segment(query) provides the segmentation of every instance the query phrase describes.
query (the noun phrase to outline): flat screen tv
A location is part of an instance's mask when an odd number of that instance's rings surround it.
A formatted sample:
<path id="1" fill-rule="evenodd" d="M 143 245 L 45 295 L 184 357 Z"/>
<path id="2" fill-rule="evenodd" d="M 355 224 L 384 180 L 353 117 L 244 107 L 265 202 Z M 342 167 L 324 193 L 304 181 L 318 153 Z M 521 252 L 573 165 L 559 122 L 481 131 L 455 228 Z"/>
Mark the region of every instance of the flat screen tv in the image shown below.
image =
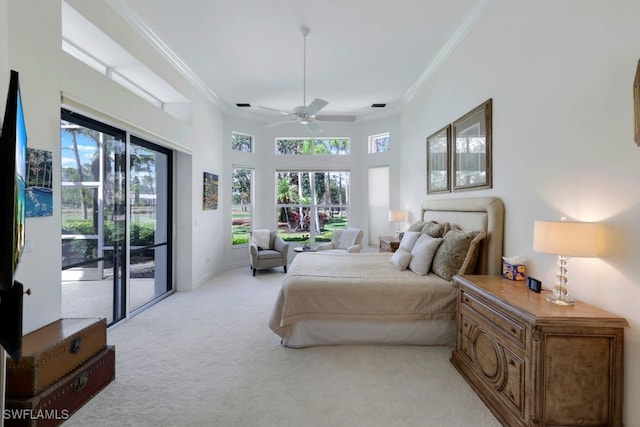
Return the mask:
<path id="1" fill-rule="evenodd" d="M 24 225 L 25 219 L 25 164 L 27 139 L 19 83 L 18 72 L 12 70 L 0 140 L 0 188 L 2 192 L 2 205 L 0 213 L 0 233 L 3 237 L 0 241 L 0 290 L 7 291 L 13 287 L 14 275 L 24 247 L 25 235 Z"/>
<path id="2" fill-rule="evenodd" d="M 0 139 L 0 305 L 0 343 L 14 359 L 19 359 L 21 354 L 22 328 L 22 285 L 13 279 L 25 244 L 25 192 L 26 152 L 27 140 L 18 72 L 11 70 L 10 81 Z"/>

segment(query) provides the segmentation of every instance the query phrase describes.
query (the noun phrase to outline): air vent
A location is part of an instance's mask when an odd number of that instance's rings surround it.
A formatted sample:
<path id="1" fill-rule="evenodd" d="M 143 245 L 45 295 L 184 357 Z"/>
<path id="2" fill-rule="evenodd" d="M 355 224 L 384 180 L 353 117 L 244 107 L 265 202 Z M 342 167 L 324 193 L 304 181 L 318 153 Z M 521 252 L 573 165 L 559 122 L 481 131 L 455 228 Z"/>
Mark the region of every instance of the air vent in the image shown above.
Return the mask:
<path id="1" fill-rule="evenodd" d="M 252 106 L 248 103 L 236 103 L 236 106 L 240 108 L 247 108 Z"/>
<path id="2" fill-rule="evenodd" d="M 386 107 L 386 103 L 375 103 L 370 106 L 373 108 L 382 108 Z"/>

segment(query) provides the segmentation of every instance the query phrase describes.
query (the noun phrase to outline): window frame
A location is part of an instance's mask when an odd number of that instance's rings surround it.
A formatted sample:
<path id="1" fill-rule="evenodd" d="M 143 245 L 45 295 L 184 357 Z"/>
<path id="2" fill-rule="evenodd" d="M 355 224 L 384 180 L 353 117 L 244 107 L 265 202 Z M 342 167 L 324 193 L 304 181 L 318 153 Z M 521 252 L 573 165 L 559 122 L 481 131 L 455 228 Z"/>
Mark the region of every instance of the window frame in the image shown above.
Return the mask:
<path id="1" fill-rule="evenodd" d="M 288 168 L 275 170 L 275 211 L 278 234 L 286 241 L 300 241 L 312 243 L 331 241 L 334 229 L 347 229 L 350 222 L 350 204 L 351 170 L 347 169 L 334 170 L 316 168 L 312 169 L 293 169 Z M 297 200 L 290 203 L 283 203 L 279 202 L 280 193 L 278 189 L 280 174 L 317 174 L 342 174 L 341 179 L 346 179 L 344 186 L 344 194 L 345 200 L 341 203 L 313 202 L 314 197 L 308 195 L 308 202 Z M 316 224 L 316 221 L 308 220 L 308 229 L 305 228 L 304 219 L 296 221 L 294 230 L 287 212 L 287 225 L 289 233 L 282 233 L 280 213 L 282 209 L 289 209 L 298 210 L 298 215 L 317 219 L 321 224 Z M 333 214 L 337 210 L 340 216 L 338 222 L 345 211 L 345 218 L 346 224 L 342 227 L 334 227 L 317 230 L 317 225 L 321 227 L 327 222 L 331 222 L 334 218 Z M 309 194 L 313 195 L 316 191 L 316 179 L 309 179 Z M 320 215 L 328 210 L 329 214 L 325 217 Z M 307 212 L 303 213 L 306 208 Z"/>
<path id="2" fill-rule="evenodd" d="M 234 131 L 232 131 L 231 140 L 231 149 L 234 151 L 248 153 L 253 153 L 254 151 L 254 145 L 255 137 L 252 135 L 246 133 Z M 234 145 L 234 139 L 236 135 L 244 137 L 248 137 L 250 141 L 249 146 L 249 150 L 243 150 L 237 149 Z"/>
<path id="3" fill-rule="evenodd" d="M 288 138 L 280 137 L 276 137 L 274 147 L 276 155 L 281 156 L 347 156 L 351 155 L 351 137 L 316 138 L 306 138 L 294 137 Z M 318 152 L 321 147 L 327 148 L 328 145 L 332 145 L 330 141 L 346 141 L 346 145 L 343 149 L 337 148 L 338 152 Z M 279 141 L 298 141 L 298 145 L 294 150 L 294 152 L 280 150 Z M 300 147 L 308 141 L 313 143 L 312 144 L 313 149 L 308 150 L 308 147 Z"/>
<path id="4" fill-rule="evenodd" d="M 254 203 L 254 191 L 255 171 L 255 167 L 243 165 L 232 164 L 231 187 L 231 244 L 232 248 L 244 247 L 248 246 L 249 240 L 249 232 L 252 228 L 253 223 Z M 249 184 L 250 186 L 248 194 L 249 200 L 248 205 L 249 211 L 248 224 L 246 225 L 247 229 L 246 233 L 236 233 L 234 230 L 234 207 L 237 203 L 234 203 L 235 191 L 234 186 L 235 182 L 236 170 L 240 169 L 249 171 Z M 243 235 L 246 234 L 246 241 L 238 239 L 236 244 L 236 238 L 239 234 Z M 241 202 L 239 206 L 243 206 Z"/>
<path id="5" fill-rule="evenodd" d="M 368 154 L 384 153 L 390 151 L 390 145 L 391 141 L 389 132 L 384 132 L 368 136 Z M 387 138 L 386 150 L 377 150 L 378 145 L 376 141 L 383 138 Z M 374 146 L 376 148 L 374 151 Z"/>

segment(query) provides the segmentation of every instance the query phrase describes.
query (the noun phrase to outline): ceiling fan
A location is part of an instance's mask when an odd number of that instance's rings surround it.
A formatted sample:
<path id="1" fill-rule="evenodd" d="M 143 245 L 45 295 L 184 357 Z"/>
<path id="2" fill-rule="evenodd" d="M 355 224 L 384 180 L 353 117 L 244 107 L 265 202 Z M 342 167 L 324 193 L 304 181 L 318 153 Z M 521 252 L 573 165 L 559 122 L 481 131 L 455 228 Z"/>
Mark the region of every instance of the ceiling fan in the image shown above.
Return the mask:
<path id="1" fill-rule="evenodd" d="M 317 122 L 320 121 L 346 122 L 353 122 L 357 119 L 355 115 L 318 115 L 317 113 L 329 103 L 323 99 L 315 98 L 308 106 L 306 103 L 306 39 L 310 32 L 309 28 L 303 25 L 299 28 L 303 36 L 304 43 L 303 60 L 303 105 L 296 107 L 290 112 L 264 106 L 259 106 L 259 108 L 277 112 L 285 116 L 292 117 L 288 120 L 268 124 L 267 127 L 277 126 L 283 124 L 295 122 L 305 125 L 310 132 L 315 133 L 322 131 Z"/>

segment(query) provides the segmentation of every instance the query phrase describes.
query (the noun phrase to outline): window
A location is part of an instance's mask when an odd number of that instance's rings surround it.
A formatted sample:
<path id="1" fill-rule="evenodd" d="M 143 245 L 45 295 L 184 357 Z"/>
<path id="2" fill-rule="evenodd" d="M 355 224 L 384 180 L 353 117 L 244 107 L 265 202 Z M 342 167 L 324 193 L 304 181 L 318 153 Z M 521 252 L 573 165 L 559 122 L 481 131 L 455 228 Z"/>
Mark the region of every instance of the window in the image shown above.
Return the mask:
<path id="1" fill-rule="evenodd" d="M 375 135 L 369 136 L 368 141 L 368 150 L 369 154 L 384 152 L 389 152 L 389 132 Z"/>
<path id="2" fill-rule="evenodd" d="M 276 138 L 276 154 L 281 155 L 350 155 L 350 138 L 320 139 L 294 139 Z"/>
<path id="3" fill-rule="evenodd" d="M 235 132 L 232 132 L 232 149 L 236 151 L 247 152 L 253 152 L 253 136 Z"/>
<path id="4" fill-rule="evenodd" d="M 248 244 L 249 236 L 249 232 L 251 229 L 252 205 L 252 191 L 253 169 L 238 167 L 234 167 L 232 174 L 232 245 L 244 245 Z"/>
<path id="5" fill-rule="evenodd" d="M 348 219 L 350 184 L 350 173 L 346 171 L 277 171 L 276 176 L 276 214 L 279 235 L 286 241 L 330 241 L 334 230 L 348 228 Z"/>

